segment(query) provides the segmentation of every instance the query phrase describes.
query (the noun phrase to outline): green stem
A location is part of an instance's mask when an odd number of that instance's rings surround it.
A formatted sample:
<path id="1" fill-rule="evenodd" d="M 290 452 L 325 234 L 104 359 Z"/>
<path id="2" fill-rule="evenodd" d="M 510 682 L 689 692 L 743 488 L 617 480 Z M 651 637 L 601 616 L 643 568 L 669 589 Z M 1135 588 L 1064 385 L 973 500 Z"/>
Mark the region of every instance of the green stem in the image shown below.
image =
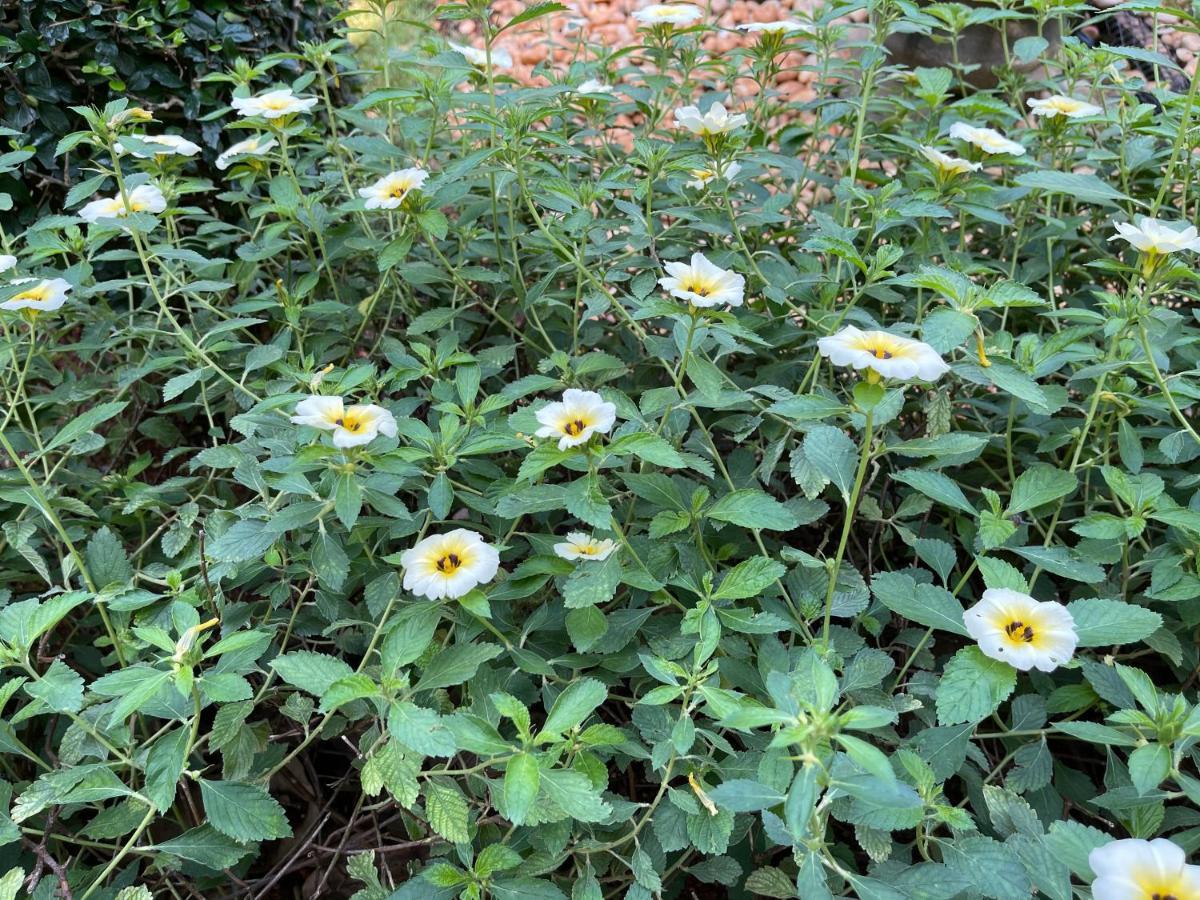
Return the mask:
<path id="1" fill-rule="evenodd" d="M 831 623 L 833 598 L 840 569 L 847 545 L 870 457 L 873 434 L 873 409 L 867 411 L 865 419 L 864 436 L 854 483 L 847 505 L 842 531 L 833 564 L 829 572 L 829 581 L 825 601 L 825 609 L 822 633 L 823 647 L 828 648 Z"/>

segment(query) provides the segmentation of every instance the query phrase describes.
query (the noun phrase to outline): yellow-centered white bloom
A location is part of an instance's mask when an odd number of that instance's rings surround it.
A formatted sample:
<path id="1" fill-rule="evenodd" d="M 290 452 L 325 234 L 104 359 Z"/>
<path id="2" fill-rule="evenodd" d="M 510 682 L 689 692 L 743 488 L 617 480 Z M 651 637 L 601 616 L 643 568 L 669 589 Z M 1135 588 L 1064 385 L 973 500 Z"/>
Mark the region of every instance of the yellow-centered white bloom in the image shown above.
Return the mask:
<path id="1" fill-rule="evenodd" d="M 943 173 L 950 174 L 964 174 L 982 169 L 982 163 L 974 162 L 949 155 L 929 146 L 921 146 L 920 152 L 936 169 Z"/>
<path id="2" fill-rule="evenodd" d="M 722 269 L 711 262 L 700 252 L 692 254 L 690 263 L 675 261 L 665 263 L 664 268 L 668 275 L 659 278 L 659 284 L 673 296 L 686 301 L 695 307 L 708 308 L 724 304 L 733 307 L 743 305 L 745 278 L 736 272 Z"/>
<path id="3" fill-rule="evenodd" d="M 23 278 L 10 283 L 14 285 L 25 284 L 31 285 L 0 303 L 0 309 L 15 310 L 27 309 L 40 312 L 52 311 L 61 308 L 66 301 L 68 292 L 72 289 L 72 284 L 61 278 L 43 279 Z"/>
<path id="4" fill-rule="evenodd" d="M 1088 862 L 1096 877 L 1091 886 L 1093 900 L 1200 900 L 1200 866 L 1186 864 L 1185 851 L 1169 839 L 1157 838 L 1153 840 L 1133 839 L 1116 840 L 1090 851 Z"/>
<path id="5" fill-rule="evenodd" d="M 937 352 L 924 342 L 882 331 L 863 331 L 853 326 L 846 326 L 836 334 L 818 339 L 818 351 L 835 365 L 852 367 L 857 370 L 870 369 L 882 377 L 903 380 L 933 381 L 949 371 L 949 367 Z"/>
<path id="6" fill-rule="evenodd" d="M 685 3 L 669 3 L 667 4 L 652 4 L 636 11 L 632 15 L 635 20 L 641 24 L 649 26 L 663 25 L 678 26 L 688 26 L 699 20 L 703 15 L 702 10 L 694 5 Z"/>
<path id="7" fill-rule="evenodd" d="M 293 424 L 302 425 L 333 432 L 333 446 L 344 449 L 368 444 L 380 434 L 393 438 L 397 433 L 397 424 L 392 414 L 384 408 L 373 404 L 345 406 L 341 397 L 313 395 L 297 404 L 291 420 Z"/>
<path id="8" fill-rule="evenodd" d="M 1104 110 L 1100 107 L 1093 104 L 1063 95 L 1055 95 L 1044 99 L 1030 98 L 1026 101 L 1033 115 L 1052 118 L 1060 116 L 1071 119 L 1082 118 L 1100 115 Z"/>
<path id="9" fill-rule="evenodd" d="M 536 411 L 536 419 L 542 426 L 534 434 L 541 438 L 558 438 L 558 449 L 563 450 L 584 444 L 596 433 L 605 434 L 611 430 L 616 420 L 616 405 L 603 400 L 599 393 L 571 388 L 565 391 L 561 401 L 550 403 Z"/>
<path id="10" fill-rule="evenodd" d="M 233 144 L 219 155 L 216 160 L 217 169 L 224 170 L 229 167 L 233 158 L 237 156 L 261 156 L 277 146 L 277 141 L 271 138 L 260 135 L 256 135 L 242 140 Z"/>
<path id="11" fill-rule="evenodd" d="M 172 662 L 179 665 L 184 663 L 188 654 L 194 646 L 200 634 L 220 624 L 219 618 L 212 618 L 204 622 L 190 627 L 184 632 L 176 643 L 174 653 L 172 657 Z"/>
<path id="12" fill-rule="evenodd" d="M 617 546 L 613 540 L 609 539 L 597 540 L 590 535 L 582 532 L 569 532 L 566 536 L 564 542 L 556 543 L 553 547 L 554 553 L 560 558 L 571 561 L 584 560 L 592 560 L 601 561 L 606 559 L 613 553 Z"/>
<path id="13" fill-rule="evenodd" d="M 488 60 L 487 51 L 470 45 L 461 45 L 454 42 L 448 42 L 451 49 L 458 52 L 471 64 L 478 67 L 486 67 Z M 510 69 L 514 64 L 512 56 L 506 49 L 493 46 L 491 52 L 491 61 L 493 69 Z"/>
<path id="14" fill-rule="evenodd" d="M 129 137 L 154 148 L 153 155 L 136 151 L 131 154 L 136 158 L 143 159 L 155 156 L 177 155 L 191 157 L 201 152 L 201 147 L 193 142 L 178 135 L 170 134 L 156 135 L 136 134 Z M 119 141 L 115 143 L 114 148 L 118 154 L 124 154 L 127 148 Z"/>
<path id="15" fill-rule="evenodd" d="M 6 254 L 0 254 L 0 273 L 6 272 L 17 264 L 18 260 L 17 256 Z"/>
<path id="16" fill-rule="evenodd" d="M 718 102 L 712 104 L 708 111 L 702 114 L 697 106 L 688 106 L 677 109 L 674 114 L 675 122 L 680 126 L 701 137 L 728 133 L 747 123 L 747 117 L 743 114 L 730 115 L 722 103 Z"/>
<path id="17" fill-rule="evenodd" d="M 160 189 L 152 184 L 145 184 L 133 189 L 127 196 L 128 203 L 119 194 L 112 197 L 94 200 L 83 206 L 77 215 L 89 223 L 96 223 L 99 219 L 123 218 L 132 213 L 146 212 L 155 214 L 163 212 L 167 206 L 165 198 Z"/>
<path id="18" fill-rule="evenodd" d="M 738 30 L 748 33 L 789 33 L 809 30 L 809 26 L 800 20 L 789 18 L 780 20 L 769 22 L 762 22 L 746 23 L 737 25 Z"/>
<path id="19" fill-rule="evenodd" d="M 404 572 L 403 589 L 432 600 L 462 597 L 477 586 L 491 581 L 499 570 L 499 552 L 483 540 L 478 533 L 464 529 L 457 529 L 444 534 L 427 537 L 401 555 L 401 565 Z"/>
<path id="20" fill-rule="evenodd" d="M 614 91 L 614 87 L 596 79 L 587 79 L 575 88 L 574 92 L 581 95 L 594 95 L 605 96 L 612 95 Z"/>
<path id="21" fill-rule="evenodd" d="M 691 169 L 690 173 L 694 176 L 692 180 L 687 182 L 687 186 L 698 189 L 704 188 L 712 181 L 720 177 L 732 181 L 741 170 L 741 166 L 735 162 L 729 162 L 719 171 L 715 168 L 705 168 Z"/>
<path id="22" fill-rule="evenodd" d="M 973 126 L 964 122 L 955 122 L 949 130 L 950 137 L 964 141 L 973 145 L 985 153 L 992 155 L 1007 154 L 1015 156 L 1023 156 L 1027 150 L 1020 144 L 1005 137 L 999 132 L 990 128 Z"/>
<path id="23" fill-rule="evenodd" d="M 399 207 L 410 192 L 414 190 L 420 190 L 430 174 L 423 169 L 414 167 L 396 171 L 382 177 L 369 187 L 359 189 L 358 194 L 367 200 L 364 205 L 366 209 L 395 209 Z"/>
<path id="24" fill-rule="evenodd" d="M 281 88 L 250 97 L 236 97 L 231 100 L 231 107 L 244 117 L 258 117 L 270 120 L 296 113 L 309 112 L 318 102 L 318 98 L 296 96 L 290 88 Z"/>
<path id="25" fill-rule="evenodd" d="M 1169 223 L 1153 218 L 1143 216 L 1136 219 L 1136 224 L 1128 223 L 1114 223 L 1118 234 L 1111 236 L 1109 240 L 1123 239 L 1143 253 L 1158 254 L 1166 254 L 1188 250 L 1200 252 L 1200 233 L 1194 225 L 1186 225 L 1182 223 Z"/>
<path id="26" fill-rule="evenodd" d="M 982 652 L 990 658 L 1006 662 L 1023 672 L 1033 668 L 1048 672 L 1069 661 L 1075 650 L 1078 641 L 1073 618 L 1065 606 L 1055 602 L 1042 602 L 1015 590 L 999 588 L 985 590 L 979 602 L 963 614 L 964 623 L 970 636 L 976 640 Z"/>
<path id="27" fill-rule="evenodd" d="M 143 122 L 148 122 L 153 121 L 154 117 L 152 113 L 140 107 L 132 107 L 126 109 L 110 118 L 107 122 L 109 129 L 115 129 L 130 121 Z"/>

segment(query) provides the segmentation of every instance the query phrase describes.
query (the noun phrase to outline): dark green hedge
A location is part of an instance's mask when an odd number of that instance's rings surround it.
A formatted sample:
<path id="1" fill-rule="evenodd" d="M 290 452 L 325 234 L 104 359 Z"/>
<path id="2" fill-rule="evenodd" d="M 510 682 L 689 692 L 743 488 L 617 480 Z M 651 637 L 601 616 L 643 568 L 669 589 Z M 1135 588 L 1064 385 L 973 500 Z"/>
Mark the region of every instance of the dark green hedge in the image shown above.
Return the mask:
<path id="1" fill-rule="evenodd" d="M 299 41 L 322 39 L 338 4 L 329 0 L 253 0 L 237 3 L 220 0 L 133 0 L 107 3 L 96 0 L 25 0 L 0 4 L 0 123 L 5 150 L 33 150 L 37 156 L 24 165 L 24 177 L 18 182 L 14 173 L 0 174 L 0 192 L 12 194 L 15 209 L 9 214 L 24 219 L 59 202 L 86 160 L 75 153 L 56 159 L 53 152 L 59 137 L 77 128 L 80 120 L 68 107 L 80 105 L 102 106 L 111 99 L 126 96 L 154 111 L 165 131 L 181 131 L 204 147 L 215 146 L 219 126 L 200 123 L 199 110 L 212 107 L 220 84 L 200 84 L 202 75 L 223 70 L 239 56 L 253 61 L 266 53 L 294 49 Z"/>

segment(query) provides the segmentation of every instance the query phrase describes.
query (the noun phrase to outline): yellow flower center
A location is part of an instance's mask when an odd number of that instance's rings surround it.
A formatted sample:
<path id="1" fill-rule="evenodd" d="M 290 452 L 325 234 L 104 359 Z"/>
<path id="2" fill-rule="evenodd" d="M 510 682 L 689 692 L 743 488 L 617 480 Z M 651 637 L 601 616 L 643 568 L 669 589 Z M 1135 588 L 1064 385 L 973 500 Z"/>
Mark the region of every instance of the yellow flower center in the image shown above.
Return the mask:
<path id="1" fill-rule="evenodd" d="M 575 418 L 564 423 L 563 428 L 564 433 L 571 437 L 575 437 L 579 435 L 585 430 L 588 425 L 582 418 Z"/>
<path id="2" fill-rule="evenodd" d="M 395 199 L 403 199 L 412 187 L 411 181 L 407 179 L 403 179 L 395 182 L 387 189 L 386 196 Z"/>
<path id="3" fill-rule="evenodd" d="M 689 292 L 701 297 L 707 297 L 709 294 L 714 293 L 718 290 L 718 284 L 712 279 L 696 274 L 691 274 L 680 280 L 680 289 L 684 291 Z"/>
<path id="4" fill-rule="evenodd" d="M 438 559 L 435 565 L 438 571 L 443 574 L 450 575 L 457 571 L 463 563 L 462 560 L 456 553 L 450 552 Z"/>
<path id="5" fill-rule="evenodd" d="M 335 419 L 335 424 L 352 433 L 358 433 L 365 427 L 367 423 L 365 419 L 352 413 L 348 413 L 339 418 Z"/>
<path id="6" fill-rule="evenodd" d="M 1013 620 L 1006 625 L 1004 630 L 1010 641 L 1014 643 L 1032 643 L 1035 639 L 1035 633 L 1033 627 L 1019 620 Z"/>
<path id="7" fill-rule="evenodd" d="M 50 290 L 48 285 L 40 284 L 35 287 L 22 292 L 13 297 L 13 300 L 39 303 L 46 302 L 50 299 Z"/>
<path id="8" fill-rule="evenodd" d="M 884 361 L 908 355 L 909 345 L 890 335 L 877 333 L 864 335 L 857 344 L 856 348 L 870 354 L 874 359 Z"/>
<path id="9" fill-rule="evenodd" d="M 291 103 L 291 98 L 283 97 L 268 97 L 261 100 L 265 108 L 272 110 L 283 110 L 288 108 Z"/>
<path id="10" fill-rule="evenodd" d="M 591 556 L 597 554 L 599 550 L 598 546 L 589 542 L 588 544 L 581 544 L 576 546 L 577 551 L 582 554 Z"/>

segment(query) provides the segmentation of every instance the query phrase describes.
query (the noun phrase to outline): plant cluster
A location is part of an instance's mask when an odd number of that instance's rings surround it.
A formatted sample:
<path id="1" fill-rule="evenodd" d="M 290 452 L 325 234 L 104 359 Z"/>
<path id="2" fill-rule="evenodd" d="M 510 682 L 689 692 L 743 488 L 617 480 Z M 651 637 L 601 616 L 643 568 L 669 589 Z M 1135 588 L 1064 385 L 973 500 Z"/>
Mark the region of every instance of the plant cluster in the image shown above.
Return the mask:
<path id="1" fill-rule="evenodd" d="M 899 26 L 953 39 L 970 24 L 1021 18 L 1043 27 L 1074 8 L 870 2 L 868 34 L 843 24 L 863 3 L 830 6 L 812 20 L 753 25 L 744 50 L 713 59 L 700 49 L 712 16 L 688 3 L 640 8 L 643 46 L 614 54 L 580 40 L 575 57 L 534 86 L 511 80 L 494 42 L 508 29 L 562 8 L 549 2 L 502 23 L 473 0 L 440 13 L 476 22 L 482 46 L 453 48 L 431 33 L 381 59 L 369 92 L 343 106 L 332 87 L 358 64 L 343 38 L 208 74 L 223 148 L 213 166 L 150 110 L 123 99 L 71 112 L 78 124 L 55 151 L 93 160 L 60 208 L 0 240 L 0 520 L 0 851 L 10 859 L 0 897 L 329 896 L 530 900 L 728 896 L 886 900 L 1200 898 L 1200 772 L 1200 519 L 1196 293 L 1196 95 L 1142 82 L 1116 51 L 1027 36 L 1009 47 L 996 90 L 956 92 L 972 63 L 911 71 L 888 64 L 883 40 Z M 815 71 L 817 100 L 789 107 L 771 86 L 793 64 Z M 364 22 L 386 32 L 397 10 L 383 1 Z"/>

